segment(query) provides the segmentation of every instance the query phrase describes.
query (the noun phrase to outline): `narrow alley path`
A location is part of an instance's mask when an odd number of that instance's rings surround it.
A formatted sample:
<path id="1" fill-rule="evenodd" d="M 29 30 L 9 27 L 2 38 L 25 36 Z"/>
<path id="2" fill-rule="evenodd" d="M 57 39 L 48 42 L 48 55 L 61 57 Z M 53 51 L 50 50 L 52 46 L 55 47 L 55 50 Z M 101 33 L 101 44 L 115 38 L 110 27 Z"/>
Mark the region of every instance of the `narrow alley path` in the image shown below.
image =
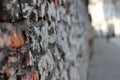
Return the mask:
<path id="1" fill-rule="evenodd" d="M 112 42 L 108 43 L 107 44 L 106 39 L 98 38 L 100 39 L 95 39 L 94 46 L 94 52 L 92 60 L 90 61 L 89 70 L 89 76 L 88 80 L 120 80 L 120 47 L 113 43 Z"/>

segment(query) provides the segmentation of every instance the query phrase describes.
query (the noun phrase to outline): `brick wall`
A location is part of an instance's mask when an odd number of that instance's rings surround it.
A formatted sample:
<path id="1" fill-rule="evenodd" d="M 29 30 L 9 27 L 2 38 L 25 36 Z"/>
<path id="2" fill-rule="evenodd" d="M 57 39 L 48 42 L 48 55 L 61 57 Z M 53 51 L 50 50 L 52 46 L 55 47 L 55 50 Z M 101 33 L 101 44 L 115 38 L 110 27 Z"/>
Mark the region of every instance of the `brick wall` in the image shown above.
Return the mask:
<path id="1" fill-rule="evenodd" d="M 90 25 L 89 18 L 88 20 L 87 8 L 84 4 L 83 0 L 10 0 L 12 1 L 4 0 L 0 0 L 0 80 L 86 80 L 87 78 L 88 53 L 89 52 L 88 45 L 88 32 Z"/>

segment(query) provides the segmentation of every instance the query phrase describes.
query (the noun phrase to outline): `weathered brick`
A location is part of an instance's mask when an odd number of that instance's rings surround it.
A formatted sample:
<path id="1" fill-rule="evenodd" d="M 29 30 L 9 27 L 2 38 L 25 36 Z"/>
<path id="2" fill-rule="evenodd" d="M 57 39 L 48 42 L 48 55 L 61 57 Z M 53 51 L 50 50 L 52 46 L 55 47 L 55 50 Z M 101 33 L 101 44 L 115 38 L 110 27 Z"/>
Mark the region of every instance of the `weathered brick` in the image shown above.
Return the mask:
<path id="1" fill-rule="evenodd" d="M 0 49 L 1 47 L 0 54 L 0 63 L 2 64 L 0 67 L 0 79 L 5 80 L 49 80 L 47 79 L 54 80 L 86 80 L 87 74 L 87 63 L 88 53 L 87 34 L 87 30 L 90 24 L 89 21 L 85 5 L 84 5 L 82 0 L 79 1 L 75 0 L 18 0 L 22 2 L 19 2 L 15 0 L 14 1 L 16 2 L 10 1 L 6 1 L 4 6 L 3 4 L 3 0 L 1 2 L 2 5 L 0 7 L 4 7 L 3 12 L 5 12 L 6 19 L 3 15 L 0 19 L 1 20 L 0 25 Z M 13 7 L 8 9 L 7 7 L 8 5 Z M 16 16 L 16 12 L 19 16 L 17 19 Z M 10 14 L 13 17 L 9 17 Z M 13 23 L 10 21 L 14 21 Z M 1 77 L 4 76 L 3 78 Z"/>

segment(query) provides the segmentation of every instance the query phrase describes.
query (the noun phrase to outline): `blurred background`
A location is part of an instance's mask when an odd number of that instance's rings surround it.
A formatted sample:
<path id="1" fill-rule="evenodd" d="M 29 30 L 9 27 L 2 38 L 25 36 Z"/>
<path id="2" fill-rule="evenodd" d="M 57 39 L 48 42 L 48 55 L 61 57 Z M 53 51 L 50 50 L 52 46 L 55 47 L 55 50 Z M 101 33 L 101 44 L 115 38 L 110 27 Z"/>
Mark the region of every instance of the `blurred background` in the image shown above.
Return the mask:
<path id="1" fill-rule="evenodd" d="M 89 0 L 88 3 L 88 11 L 90 15 L 91 19 L 91 24 L 94 30 L 94 39 L 91 51 L 91 58 L 89 66 L 89 75 L 88 80 L 120 80 L 120 62 L 119 63 L 120 57 L 120 0 Z"/>

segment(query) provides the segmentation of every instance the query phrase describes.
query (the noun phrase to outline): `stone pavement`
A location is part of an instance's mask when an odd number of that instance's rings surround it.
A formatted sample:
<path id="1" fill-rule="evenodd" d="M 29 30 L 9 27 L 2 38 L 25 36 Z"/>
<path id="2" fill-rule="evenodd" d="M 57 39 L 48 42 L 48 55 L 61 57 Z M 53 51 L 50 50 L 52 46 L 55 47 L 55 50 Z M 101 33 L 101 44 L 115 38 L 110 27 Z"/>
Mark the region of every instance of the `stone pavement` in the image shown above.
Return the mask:
<path id="1" fill-rule="evenodd" d="M 120 37 L 115 37 L 117 38 L 111 38 L 110 41 L 120 47 Z"/>
<path id="2" fill-rule="evenodd" d="M 106 39 L 98 38 L 100 39 L 95 39 L 94 46 L 94 52 L 92 60 L 90 61 L 89 70 L 89 74 L 88 78 L 89 76 L 88 80 L 120 80 L 120 47 L 115 45 L 114 43 L 110 41 L 110 43 L 108 43 L 107 44 Z"/>

